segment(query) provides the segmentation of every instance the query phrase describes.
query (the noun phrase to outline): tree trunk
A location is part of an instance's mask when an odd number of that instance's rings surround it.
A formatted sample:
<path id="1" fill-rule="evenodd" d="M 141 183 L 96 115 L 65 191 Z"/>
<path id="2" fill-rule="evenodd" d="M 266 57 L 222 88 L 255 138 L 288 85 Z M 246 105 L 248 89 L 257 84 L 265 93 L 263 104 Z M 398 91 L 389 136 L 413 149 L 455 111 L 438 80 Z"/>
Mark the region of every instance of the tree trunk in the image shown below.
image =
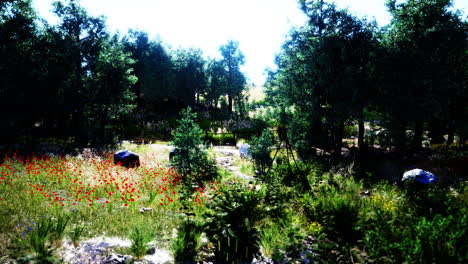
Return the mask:
<path id="1" fill-rule="evenodd" d="M 394 114 L 392 122 L 392 126 L 389 129 L 390 135 L 394 145 L 396 152 L 402 152 L 406 150 L 407 143 L 406 130 L 406 122 L 401 118 L 399 118 Z"/>
<path id="2" fill-rule="evenodd" d="M 455 122 L 451 121 L 450 121 L 448 125 L 448 136 L 447 141 L 446 143 L 447 147 L 454 143 L 455 126 Z"/>
<path id="3" fill-rule="evenodd" d="M 231 94 L 228 94 L 228 103 L 229 113 L 232 114 L 233 110 L 233 99 Z"/>
<path id="4" fill-rule="evenodd" d="M 81 45 L 80 33 L 81 34 L 80 24 L 77 22 L 74 26 L 72 33 L 75 39 L 76 43 L 73 52 L 74 68 L 73 79 L 74 85 L 72 88 L 73 111 L 72 114 L 72 125 L 74 132 L 76 143 L 81 146 L 85 145 L 87 139 L 83 131 L 83 121 L 84 117 L 83 112 L 83 106 L 81 100 L 81 92 L 83 88 L 82 75 L 82 68 Z"/>
<path id="5" fill-rule="evenodd" d="M 106 144 L 107 142 L 106 137 L 106 133 L 105 129 L 107 122 L 107 111 L 105 111 L 101 113 L 100 118 L 99 137 L 97 141 L 98 142 L 102 145 Z M 144 131 L 144 129 L 141 130 Z"/>
<path id="6" fill-rule="evenodd" d="M 323 127 L 321 117 L 318 111 L 315 111 L 312 115 L 311 130 L 309 136 L 311 144 L 315 146 L 323 148 L 326 144 L 322 131 Z"/>
<path id="7" fill-rule="evenodd" d="M 441 126 L 441 121 L 439 120 L 433 120 L 430 124 L 429 131 L 430 129 L 430 133 L 429 135 L 431 139 L 431 144 L 441 144 L 445 142 L 443 135 L 443 129 Z"/>
<path id="8" fill-rule="evenodd" d="M 421 149 L 422 145 L 421 146 L 422 142 L 424 129 L 424 124 L 423 120 L 419 120 L 421 119 L 417 120 L 416 120 L 415 124 L 413 141 L 412 144 L 413 149 L 417 150 Z"/>
<path id="9" fill-rule="evenodd" d="M 334 128 L 334 143 L 333 156 L 334 158 L 338 158 L 341 157 L 341 153 L 343 136 L 344 125 L 343 122 L 340 121 Z"/>
<path id="10" fill-rule="evenodd" d="M 359 113 L 358 122 L 358 146 L 360 150 L 361 150 L 365 148 L 364 138 L 365 134 L 365 127 L 364 123 L 363 110 L 361 109 Z"/>

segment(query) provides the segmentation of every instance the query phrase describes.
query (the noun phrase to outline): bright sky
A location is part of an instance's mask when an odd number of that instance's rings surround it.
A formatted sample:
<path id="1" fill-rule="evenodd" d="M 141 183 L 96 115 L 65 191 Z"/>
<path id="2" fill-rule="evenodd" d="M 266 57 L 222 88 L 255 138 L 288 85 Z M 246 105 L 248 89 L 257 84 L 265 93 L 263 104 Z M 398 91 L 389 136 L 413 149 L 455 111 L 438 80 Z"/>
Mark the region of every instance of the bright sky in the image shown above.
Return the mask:
<path id="1" fill-rule="evenodd" d="M 92 16 L 103 15 L 107 17 L 108 28 L 112 32 L 118 31 L 123 34 L 130 29 L 138 29 L 146 32 L 152 37 L 159 37 L 164 43 L 176 48 L 184 48 L 193 47 L 202 49 L 205 55 L 211 57 L 219 57 L 219 46 L 232 39 L 240 42 L 240 48 L 247 60 L 243 69 L 249 79 L 257 85 L 262 85 L 265 79 L 264 70 L 268 67 L 274 67 L 274 55 L 278 53 L 286 35 L 292 26 L 304 25 L 305 17 L 299 9 L 296 0 L 81 0 L 81 4 L 85 7 Z M 360 17 L 365 16 L 371 19 L 375 18 L 380 26 L 387 24 L 390 18 L 385 6 L 385 0 L 334 0 L 339 8 L 347 8 L 354 14 Z M 56 17 L 50 12 L 52 0 L 32 0 L 40 16 L 54 23 Z M 466 16 L 468 9 L 468 0 L 454 0 L 454 7 L 463 10 Z"/>

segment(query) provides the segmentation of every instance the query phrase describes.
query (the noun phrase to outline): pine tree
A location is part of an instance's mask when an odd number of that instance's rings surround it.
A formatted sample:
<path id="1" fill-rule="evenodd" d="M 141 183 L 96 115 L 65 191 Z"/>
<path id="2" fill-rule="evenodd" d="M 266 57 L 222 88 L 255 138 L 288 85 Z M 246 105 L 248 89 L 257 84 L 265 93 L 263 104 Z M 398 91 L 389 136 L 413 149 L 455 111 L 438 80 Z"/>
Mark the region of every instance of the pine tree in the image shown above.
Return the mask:
<path id="1" fill-rule="evenodd" d="M 190 189 L 195 184 L 200 184 L 205 181 L 213 179 L 216 174 L 216 169 L 215 162 L 208 157 L 207 151 L 203 148 L 201 136 L 202 136 L 202 131 L 198 124 L 195 121 L 196 115 L 189 107 L 181 112 L 181 118 L 178 122 L 179 126 L 176 128 L 174 138 L 171 144 L 175 147 L 175 151 L 173 159 L 173 163 L 181 175 L 183 184 Z"/>

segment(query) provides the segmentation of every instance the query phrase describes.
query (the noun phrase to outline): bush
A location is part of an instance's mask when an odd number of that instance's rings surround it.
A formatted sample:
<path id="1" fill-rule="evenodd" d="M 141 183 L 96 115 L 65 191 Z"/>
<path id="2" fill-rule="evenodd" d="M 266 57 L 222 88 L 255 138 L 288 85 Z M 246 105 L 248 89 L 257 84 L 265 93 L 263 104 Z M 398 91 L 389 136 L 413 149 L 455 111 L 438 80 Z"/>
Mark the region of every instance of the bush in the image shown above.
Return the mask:
<path id="1" fill-rule="evenodd" d="M 254 163 L 255 169 L 263 175 L 267 169 L 271 167 L 273 161 L 271 155 L 271 151 L 274 141 L 273 135 L 269 130 L 265 129 L 262 133 L 260 137 L 254 137 L 250 143 L 251 147 L 250 146 L 249 152 L 252 157 Z"/>
<path id="2" fill-rule="evenodd" d="M 311 164 L 306 164 L 299 162 L 295 163 L 277 164 L 271 171 L 270 175 L 265 176 L 269 179 L 276 178 L 280 180 L 282 184 L 290 187 L 294 187 L 300 191 L 309 190 L 310 188 L 308 177 L 310 175 L 318 172 L 318 166 Z"/>
<path id="3" fill-rule="evenodd" d="M 410 217 L 403 219 L 384 217 L 383 213 L 378 215 L 373 219 L 372 223 L 368 223 L 363 240 L 367 253 L 371 260 L 383 263 L 461 263 L 465 263 L 468 259 L 468 248 L 466 242 L 468 238 L 467 232 L 468 228 L 468 219 L 466 212 L 445 217 L 441 215 L 437 215 L 431 220 L 424 217 L 416 221 Z"/>
<path id="4" fill-rule="evenodd" d="M 358 127 L 356 125 L 352 124 L 348 125 L 347 124 L 344 128 L 343 135 L 344 138 L 358 137 Z"/>
<path id="5" fill-rule="evenodd" d="M 62 237 L 68 222 L 69 218 L 63 217 L 59 217 L 57 220 L 50 218 L 43 219 L 31 228 L 30 230 L 28 242 L 30 249 L 35 253 L 24 258 L 20 259 L 20 263 L 42 263 L 46 264 L 61 263 L 61 260 L 57 257 L 54 254 L 56 248 L 53 246 L 58 246 L 61 242 Z"/>
<path id="6" fill-rule="evenodd" d="M 187 219 L 181 223 L 178 229 L 177 237 L 174 240 L 171 247 L 174 257 L 175 263 L 195 263 L 196 261 L 197 253 L 200 247 L 200 240 L 202 232 L 202 226 L 198 223 L 191 219 Z"/>
<path id="7" fill-rule="evenodd" d="M 215 245 L 215 253 L 216 263 L 251 263 L 254 256 L 259 250 L 259 225 L 266 215 L 266 210 L 262 205 L 265 194 L 263 189 L 257 190 L 250 190 L 240 184 L 235 184 L 231 186 L 224 187 L 217 196 L 214 196 L 212 201 L 207 206 L 207 211 L 203 214 L 203 218 L 206 219 L 205 231 L 209 239 Z"/>
<path id="8" fill-rule="evenodd" d="M 265 121 L 258 119 L 252 119 L 248 121 L 248 125 L 247 126 L 235 128 L 233 131 L 238 137 L 246 140 L 250 140 L 256 135 L 258 135 L 268 127 L 268 125 Z"/>
<path id="9" fill-rule="evenodd" d="M 230 145 L 234 146 L 236 144 L 236 140 L 233 133 L 221 133 L 219 134 L 209 133 L 206 135 L 205 133 L 202 137 L 202 140 L 207 143 L 210 143 L 216 145 Z"/>
<path id="10" fill-rule="evenodd" d="M 324 226 L 326 232 L 333 241 L 343 241 L 348 243 L 352 242 L 356 242 L 359 237 L 357 226 L 359 219 L 359 215 L 362 204 L 359 195 L 359 191 L 362 187 L 360 183 L 356 183 L 352 178 L 347 178 L 337 175 L 333 175 L 332 177 L 323 179 L 321 181 L 313 182 L 311 192 L 305 194 L 303 200 L 305 212 L 308 217 L 311 221 L 316 221 Z"/>
<path id="11" fill-rule="evenodd" d="M 272 251 L 272 258 L 275 263 L 298 263 L 301 258 L 301 255 L 310 260 L 310 256 L 304 256 L 307 251 L 307 246 L 304 242 L 306 238 L 306 233 L 301 227 L 301 223 L 297 217 L 293 217 L 289 213 L 280 223 L 280 229 L 281 237 L 283 237 Z"/>

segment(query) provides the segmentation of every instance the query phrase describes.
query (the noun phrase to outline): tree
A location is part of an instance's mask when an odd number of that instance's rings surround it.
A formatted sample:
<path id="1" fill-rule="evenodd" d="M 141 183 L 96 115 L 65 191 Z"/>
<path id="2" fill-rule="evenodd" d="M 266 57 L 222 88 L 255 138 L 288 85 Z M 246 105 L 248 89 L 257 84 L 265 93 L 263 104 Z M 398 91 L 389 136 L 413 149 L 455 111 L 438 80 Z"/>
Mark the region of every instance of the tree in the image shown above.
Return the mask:
<path id="1" fill-rule="evenodd" d="M 85 108 L 86 121 L 93 123 L 98 124 L 97 143 L 101 144 L 106 143 L 112 143 L 114 138 L 107 134 L 107 125 L 129 115 L 136 106 L 134 102 L 136 96 L 132 93 L 131 88 L 136 82 L 137 78 L 133 75 L 131 66 L 134 62 L 125 51 L 116 34 L 110 42 L 105 42 L 93 68 L 93 78 L 89 80 L 90 85 L 86 86 L 88 90 L 85 94 L 86 105 Z"/>
<path id="2" fill-rule="evenodd" d="M 371 96 L 376 88 L 372 84 L 370 75 L 371 59 L 374 48 L 377 44 L 374 32 L 375 25 L 353 17 L 343 10 L 338 10 L 334 4 L 330 4 L 323 1 L 300 1 L 301 8 L 309 18 L 308 24 L 304 27 L 292 31 L 289 38 L 283 46 L 283 53 L 277 57 L 278 70 L 272 74 L 269 82 L 280 90 L 277 94 L 285 97 L 286 102 L 296 106 L 299 118 L 308 120 L 308 135 L 310 144 L 315 144 L 333 149 L 334 156 L 340 156 L 345 123 L 355 118 L 360 121 L 360 145 L 363 145 L 363 114 L 364 108 L 369 107 Z"/>
<path id="3" fill-rule="evenodd" d="M 196 115 L 189 107 L 181 112 L 181 118 L 178 122 L 178 126 L 175 131 L 173 140 L 171 143 L 175 149 L 175 154 L 173 160 L 173 162 L 179 172 L 182 176 L 182 182 L 187 189 L 192 189 L 194 184 L 199 184 L 214 178 L 216 174 L 216 166 L 214 161 L 209 159 L 208 154 L 205 149 L 202 148 L 202 141 L 201 139 L 202 131 L 195 121 Z"/>
<path id="4" fill-rule="evenodd" d="M 430 125 L 431 134 L 436 137 L 441 134 L 439 126 L 432 126 L 435 123 L 443 123 L 448 133 L 452 139 L 456 126 L 463 127 L 467 116 L 466 102 L 467 98 L 465 80 L 465 73 L 467 42 L 466 22 L 462 21 L 460 13 L 448 11 L 451 4 L 451 0 L 439 0 L 423 1 L 409 0 L 404 3 L 398 3 L 394 0 L 389 0 L 386 5 L 393 17 L 385 39 L 385 44 L 389 54 L 391 70 L 386 82 L 388 86 L 384 91 L 385 95 L 394 98 L 394 102 L 388 105 L 388 111 L 398 119 L 405 120 L 400 129 L 405 129 L 405 123 L 411 124 L 413 128 L 412 148 L 417 149 L 421 147 L 423 132 L 428 121 Z"/>
<path id="5" fill-rule="evenodd" d="M 80 6 L 78 1 L 72 0 L 68 0 L 65 2 L 58 1 L 54 3 L 54 10 L 60 21 L 58 25 L 55 29 L 60 35 L 62 44 L 66 48 L 62 50 L 68 64 L 68 79 L 62 83 L 64 91 L 64 104 L 71 106 L 69 110 L 71 115 L 72 129 L 71 133 L 75 136 L 75 139 L 79 145 L 84 145 L 88 143 L 87 121 L 84 115 L 86 91 L 86 84 L 87 80 L 93 78 L 94 69 L 103 47 L 103 43 L 108 40 L 108 34 L 105 28 L 105 23 L 102 17 L 96 18 L 88 16 L 87 11 Z"/>
<path id="6" fill-rule="evenodd" d="M 146 118 L 150 118 L 153 113 L 160 113 L 164 111 L 163 107 L 160 107 L 165 97 L 171 96 L 175 95 L 174 81 L 175 75 L 174 63 L 169 53 L 161 41 L 149 39 L 147 33 L 136 31 L 130 31 L 128 36 L 124 39 L 126 50 L 130 52 L 132 57 L 135 61 L 134 67 L 136 75 L 138 79 L 137 83 L 133 86 L 133 90 L 137 98 L 138 106 L 138 110 L 146 114 Z"/>
<path id="7" fill-rule="evenodd" d="M 175 84 L 175 94 L 183 100 L 186 105 L 194 105 L 200 103 L 200 96 L 205 92 L 207 84 L 205 69 L 205 61 L 202 55 L 202 51 L 199 49 L 191 49 L 189 50 L 180 50 L 175 53 Z"/>
<path id="8" fill-rule="evenodd" d="M 222 61 L 213 59 L 208 62 L 207 72 L 208 78 L 208 84 L 206 92 L 206 96 L 207 104 L 214 108 L 218 108 L 219 99 L 222 95 L 227 93 L 227 74 Z"/>
<path id="9" fill-rule="evenodd" d="M 31 137 L 34 133 L 35 124 L 41 119 L 43 106 L 45 106 L 45 102 L 40 100 L 44 98 L 43 91 L 36 86 L 40 79 L 41 57 L 35 46 L 39 43 L 36 15 L 32 7 L 31 1 L 10 1 L 0 1 L 0 103 L 3 109 L 0 114 L 2 120 L 0 127 L 3 136 L 1 140 L 9 142 L 14 141 L 22 136 L 27 136 Z"/>
<path id="10" fill-rule="evenodd" d="M 219 50 L 223 58 L 222 61 L 224 65 L 226 71 L 227 77 L 226 76 L 227 83 L 226 90 L 228 98 L 229 113 L 233 114 L 232 113 L 233 109 L 233 101 L 234 97 L 239 96 L 241 92 L 245 89 L 246 79 L 244 75 L 240 70 L 240 66 L 245 63 L 245 58 L 243 54 L 239 49 L 239 43 L 231 40 L 226 44 L 221 46 Z"/>

